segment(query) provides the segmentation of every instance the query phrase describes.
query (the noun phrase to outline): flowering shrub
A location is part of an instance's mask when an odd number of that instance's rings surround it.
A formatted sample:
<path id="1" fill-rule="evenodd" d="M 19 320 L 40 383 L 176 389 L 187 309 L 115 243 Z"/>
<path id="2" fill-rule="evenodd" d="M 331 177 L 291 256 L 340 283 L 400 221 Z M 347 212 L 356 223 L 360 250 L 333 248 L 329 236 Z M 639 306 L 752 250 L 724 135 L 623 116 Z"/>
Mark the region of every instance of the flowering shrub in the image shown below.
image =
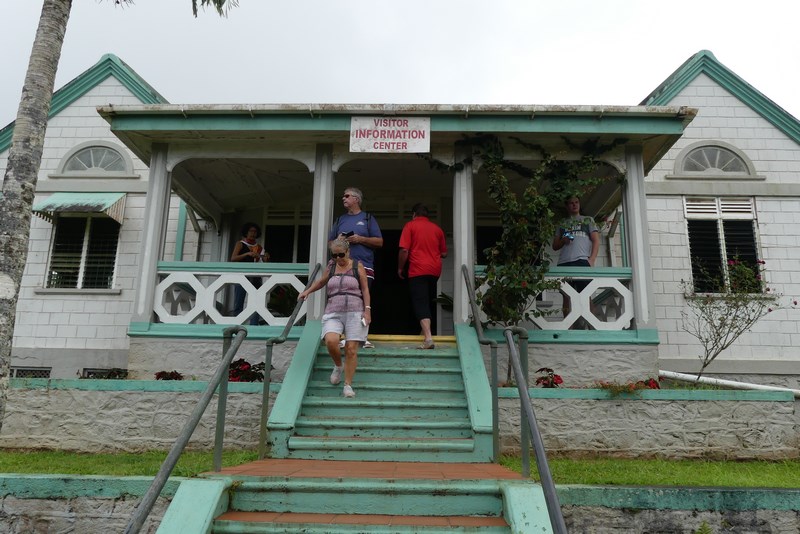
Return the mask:
<path id="1" fill-rule="evenodd" d="M 536 371 L 536 373 L 544 373 L 543 376 L 536 377 L 535 385 L 540 386 L 544 388 L 558 388 L 563 382 L 563 378 L 559 375 L 554 373 L 553 369 L 547 368 L 541 368 Z"/>
<path id="2" fill-rule="evenodd" d="M 690 312 L 682 312 L 683 320 L 683 330 L 698 339 L 703 350 L 703 354 L 699 356 L 702 363 L 698 378 L 716 357 L 753 326 L 758 320 L 778 307 L 780 296 L 768 288 L 763 277 L 765 261 L 756 259 L 755 263 L 742 261 L 738 257 L 728 261 L 726 268 L 727 280 L 720 278 L 715 280 L 705 270 L 701 269 L 697 284 L 716 288 L 713 293 L 698 292 L 692 283 L 683 283 Z"/>
<path id="3" fill-rule="evenodd" d="M 263 382 L 264 378 L 264 374 L 265 364 L 263 363 L 252 365 L 244 359 L 239 359 L 231 362 L 229 369 L 229 382 Z"/>
<path id="4" fill-rule="evenodd" d="M 171 371 L 160 371 L 155 374 L 155 380 L 183 380 L 183 376 L 175 370 Z"/>
<path id="5" fill-rule="evenodd" d="M 639 391 L 645 389 L 660 389 L 660 385 L 658 380 L 653 378 L 647 378 L 647 379 L 634 382 L 630 382 L 622 384 L 617 382 L 599 381 L 595 382 L 595 386 L 599 389 L 603 389 L 609 392 L 612 397 L 621 395 L 622 394 L 635 394 Z"/>

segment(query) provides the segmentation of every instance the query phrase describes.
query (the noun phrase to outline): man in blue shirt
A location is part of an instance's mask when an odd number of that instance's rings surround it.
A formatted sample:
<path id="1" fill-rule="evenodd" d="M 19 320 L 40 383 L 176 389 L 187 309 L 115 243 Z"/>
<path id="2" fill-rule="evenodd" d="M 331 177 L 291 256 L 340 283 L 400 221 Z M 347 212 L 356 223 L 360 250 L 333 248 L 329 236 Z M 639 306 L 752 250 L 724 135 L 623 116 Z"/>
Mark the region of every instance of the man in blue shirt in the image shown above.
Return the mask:
<path id="1" fill-rule="evenodd" d="M 334 223 L 329 234 L 329 242 L 341 236 L 347 239 L 350 244 L 350 256 L 353 260 L 357 260 L 364 266 L 367 276 L 368 286 L 371 290 L 374 279 L 374 250 L 383 247 L 383 238 L 378 223 L 370 213 L 361 210 L 361 206 L 363 199 L 363 193 L 357 188 L 348 186 L 343 193 L 342 200 L 346 213 L 340 216 Z M 369 349 L 372 345 L 368 340 L 364 346 Z"/>

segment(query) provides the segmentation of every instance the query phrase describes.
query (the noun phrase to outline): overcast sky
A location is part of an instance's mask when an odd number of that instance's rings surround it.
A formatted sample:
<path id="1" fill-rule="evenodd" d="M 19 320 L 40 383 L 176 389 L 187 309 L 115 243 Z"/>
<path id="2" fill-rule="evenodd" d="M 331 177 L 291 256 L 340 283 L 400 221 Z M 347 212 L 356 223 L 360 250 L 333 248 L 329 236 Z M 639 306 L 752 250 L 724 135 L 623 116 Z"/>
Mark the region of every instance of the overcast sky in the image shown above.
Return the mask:
<path id="1" fill-rule="evenodd" d="M 223 19 L 210 10 L 193 19 L 190 0 L 139 0 L 125 8 L 115 7 L 113 0 L 74 0 L 56 83 L 56 90 L 96 63 L 104 53 L 116 54 L 172 103 L 356 103 L 435 104 L 561 104 L 636 105 L 693 54 L 703 49 L 711 50 L 718 60 L 796 117 L 800 117 L 800 1 L 791 0 L 753 2 L 705 0 L 653 2 L 638 0 L 414 0 L 392 1 L 370 0 L 244 0 Z M 0 85 L 0 127 L 14 120 L 42 1 L 0 0 L 0 48 L 3 52 Z"/>

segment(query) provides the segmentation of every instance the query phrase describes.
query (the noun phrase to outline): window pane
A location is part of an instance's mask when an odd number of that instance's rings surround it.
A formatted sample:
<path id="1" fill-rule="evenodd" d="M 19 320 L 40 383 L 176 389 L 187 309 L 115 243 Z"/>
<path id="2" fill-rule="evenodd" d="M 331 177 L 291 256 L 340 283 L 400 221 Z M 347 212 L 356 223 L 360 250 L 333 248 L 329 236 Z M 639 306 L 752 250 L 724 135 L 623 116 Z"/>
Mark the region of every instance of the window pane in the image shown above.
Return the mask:
<path id="1" fill-rule="evenodd" d="M 758 258 L 754 233 L 753 221 L 745 220 L 726 220 L 722 222 L 725 239 L 727 260 L 737 259 L 742 262 L 755 269 L 757 265 Z"/>
<path id="2" fill-rule="evenodd" d="M 744 161 L 732 151 L 716 146 L 707 146 L 695 149 L 687 155 L 683 163 L 683 171 L 688 172 L 697 172 L 712 171 L 728 173 L 748 173 L 748 168 Z"/>
<path id="3" fill-rule="evenodd" d="M 73 288 L 77 287 L 85 230 L 87 218 L 79 218 L 64 217 L 57 219 L 55 225 L 55 234 L 49 272 L 48 273 L 47 287 L 56 288 Z"/>
<path id="4" fill-rule="evenodd" d="M 690 254 L 695 291 L 702 292 L 712 292 L 717 291 L 724 287 L 724 282 L 722 274 L 722 264 L 721 249 L 719 239 L 717 221 L 713 220 L 699 220 L 691 219 L 687 221 L 689 237 Z"/>
<path id="5" fill-rule="evenodd" d="M 125 163 L 121 155 L 115 150 L 105 147 L 89 147 L 78 152 L 68 161 L 64 168 L 65 171 L 82 172 L 91 170 L 98 171 L 126 171 Z"/>
<path id="6" fill-rule="evenodd" d="M 112 219 L 108 218 L 95 217 L 91 221 L 88 249 L 82 287 L 89 289 L 107 289 L 112 287 L 120 225 Z"/>

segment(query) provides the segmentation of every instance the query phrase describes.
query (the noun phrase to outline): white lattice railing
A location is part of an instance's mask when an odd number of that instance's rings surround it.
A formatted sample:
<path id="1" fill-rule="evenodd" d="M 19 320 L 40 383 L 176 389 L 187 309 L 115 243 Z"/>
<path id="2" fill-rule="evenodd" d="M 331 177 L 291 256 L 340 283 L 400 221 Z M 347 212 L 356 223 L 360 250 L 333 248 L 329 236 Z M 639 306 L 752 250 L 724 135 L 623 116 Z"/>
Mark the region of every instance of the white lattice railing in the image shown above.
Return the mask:
<path id="1" fill-rule="evenodd" d="M 631 328 L 634 310 L 634 296 L 630 288 L 632 271 L 630 268 L 607 268 L 553 267 L 546 278 L 559 278 L 563 279 L 560 290 L 545 291 L 531 306 L 543 312 L 542 316 L 534 318 L 533 322 L 537 328 L 544 330 L 589 329 L 602 330 L 623 330 Z M 486 290 L 485 284 L 478 291 Z M 573 286 L 579 286 L 580 292 Z"/>
<path id="2" fill-rule="evenodd" d="M 292 264 L 270 263 L 260 264 L 181 262 L 160 262 L 158 268 L 158 281 L 155 289 L 154 312 L 159 322 L 177 324 L 244 324 L 255 313 L 269 326 L 285 326 L 296 302 L 296 297 L 304 288 L 309 273 L 308 264 Z M 230 315 L 234 307 L 234 288 L 240 284 L 247 292 L 244 309 L 236 316 Z M 261 288 L 255 288 L 248 278 L 261 277 L 262 283 Z M 303 304 L 298 315 L 298 320 L 305 317 L 307 305 Z"/>

